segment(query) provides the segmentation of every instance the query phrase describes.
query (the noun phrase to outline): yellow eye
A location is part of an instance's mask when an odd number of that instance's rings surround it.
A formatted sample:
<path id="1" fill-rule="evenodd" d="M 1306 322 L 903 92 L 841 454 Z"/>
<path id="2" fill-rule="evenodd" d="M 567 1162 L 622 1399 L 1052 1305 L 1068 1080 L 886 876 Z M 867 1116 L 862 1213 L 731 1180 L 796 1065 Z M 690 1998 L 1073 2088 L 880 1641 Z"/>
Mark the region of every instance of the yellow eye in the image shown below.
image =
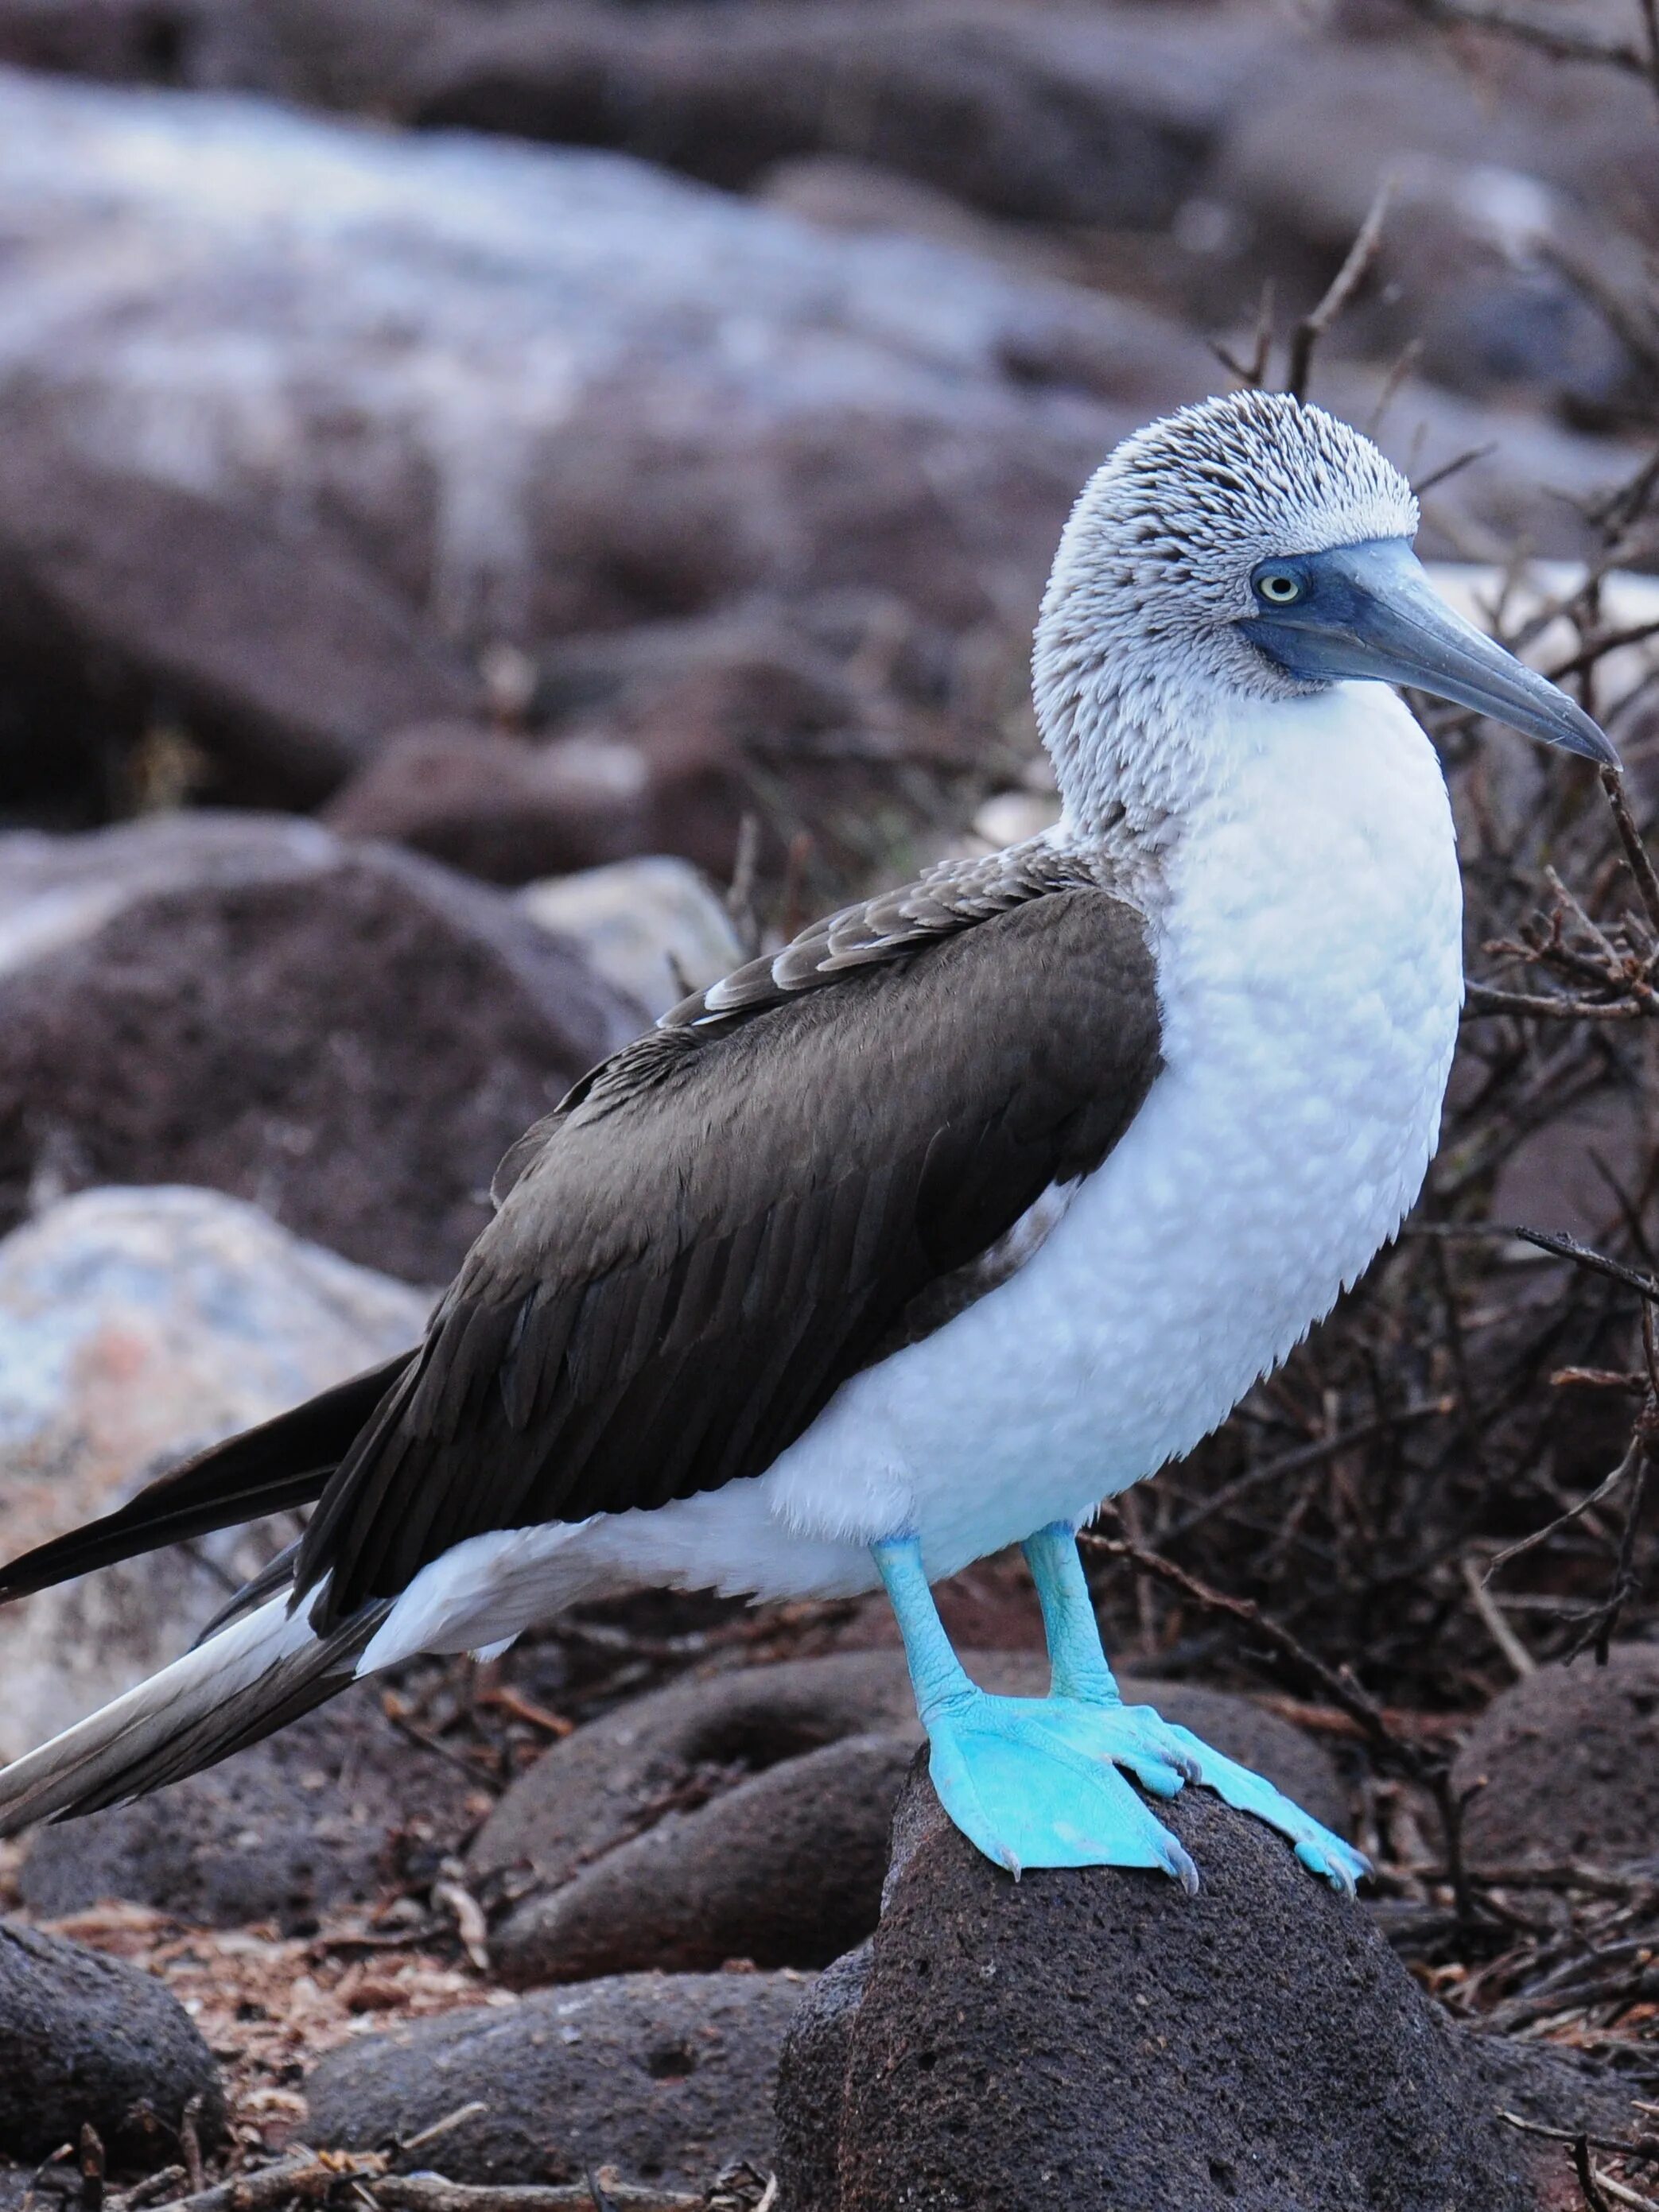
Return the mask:
<path id="1" fill-rule="evenodd" d="M 1272 604 L 1282 605 L 1291 604 L 1302 595 L 1302 585 L 1300 580 L 1291 573 L 1283 571 L 1268 571 L 1258 579 L 1257 588 L 1261 596 Z"/>

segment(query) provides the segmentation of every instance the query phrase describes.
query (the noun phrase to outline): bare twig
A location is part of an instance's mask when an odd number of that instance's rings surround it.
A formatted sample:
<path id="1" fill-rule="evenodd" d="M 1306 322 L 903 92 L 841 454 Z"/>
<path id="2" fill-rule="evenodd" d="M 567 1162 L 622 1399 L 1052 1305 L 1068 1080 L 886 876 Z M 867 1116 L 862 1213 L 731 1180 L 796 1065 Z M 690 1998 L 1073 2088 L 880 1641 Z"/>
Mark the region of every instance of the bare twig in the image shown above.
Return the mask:
<path id="1" fill-rule="evenodd" d="M 1442 486 L 1468 468 L 1491 456 L 1498 448 L 1498 442 L 1494 441 L 1465 449 L 1413 482 L 1413 494 L 1420 500 L 1431 491 Z"/>
<path id="2" fill-rule="evenodd" d="M 1518 1679 L 1523 1680 L 1537 1673 L 1537 1662 L 1503 1615 L 1485 1585 L 1479 1564 L 1473 1554 L 1466 1555 L 1462 1563 L 1462 1571 L 1466 1589 L 1479 1617 Z"/>
<path id="3" fill-rule="evenodd" d="M 81 2212 L 101 2212 L 105 2194 L 106 2158 L 103 2142 L 96 2129 L 89 2123 L 83 2123 L 80 2130 L 78 2164 L 81 2180 Z"/>
<path id="4" fill-rule="evenodd" d="M 1556 1257 L 1570 1260 L 1581 1267 L 1620 1284 L 1649 1301 L 1659 1299 L 1659 1278 L 1630 1267 L 1587 1246 L 1568 1234 L 1514 1224 L 1497 1232 L 1530 1243 Z"/>
<path id="5" fill-rule="evenodd" d="M 1484 1577 L 1488 1583 L 1498 1569 L 1535 1549 L 1611 1495 L 1632 1472 L 1638 1457 L 1638 1447 L 1633 1438 L 1622 1459 L 1595 1488 L 1545 1526 L 1498 1552 L 1488 1564 Z"/>
<path id="6" fill-rule="evenodd" d="M 1274 287 L 1270 276 L 1263 280 L 1252 336 L 1252 349 L 1248 361 L 1240 361 L 1221 342 L 1211 340 L 1211 350 L 1228 371 L 1247 386 L 1259 389 L 1265 384 L 1269 368 L 1273 337 Z"/>
<path id="7" fill-rule="evenodd" d="M 189 2192 L 199 2192 L 205 2185 L 205 2172 L 200 2140 L 199 2124 L 204 2100 L 199 2092 L 186 2102 L 180 2120 L 179 2139 Z"/>
<path id="8" fill-rule="evenodd" d="M 1128 1540 L 1091 1530 L 1081 1533 L 1079 1542 L 1101 1555 L 1125 1560 L 1139 1572 L 1152 1576 L 1207 1610 L 1226 1615 L 1252 1630 L 1291 1665 L 1318 1683 L 1330 1701 L 1352 1718 L 1374 1746 L 1398 1755 L 1409 1771 L 1420 1771 L 1425 1761 L 1418 1747 L 1407 1743 L 1390 1728 L 1380 1706 L 1346 1673 L 1335 1669 L 1305 1647 L 1293 1634 L 1264 1613 L 1253 1600 L 1235 1597 L 1213 1589 L 1164 1557 Z M 1115 1506 L 1105 1510 L 1121 1526 Z"/>
<path id="9" fill-rule="evenodd" d="M 588 2185 L 471 2185 L 453 2182 L 435 2174 L 397 2175 L 386 2172 L 386 2159 L 381 2154 L 316 2153 L 300 2146 L 291 2155 L 269 2167 L 240 2176 L 159 2207 L 157 2212 L 270 2212 L 288 2203 L 323 2204 L 346 2184 L 386 2212 L 592 2212 L 593 2197 Z M 703 2197 L 623 2183 L 607 2167 L 597 2177 L 616 2212 L 701 2212 Z"/>
<path id="10" fill-rule="evenodd" d="M 382 2177 L 369 2185 L 375 2201 L 391 2212 L 593 2212 L 594 2195 L 587 2182 L 568 2185 L 461 2185 L 431 2175 Z M 700 2212 L 703 2197 L 628 2185 L 615 2179 L 606 2171 L 597 2176 L 604 2196 L 617 2212 Z"/>
<path id="11" fill-rule="evenodd" d="M 1659 932 L 1659 878 L 1625 796 L 1623 779 L 1616 770 L 1604 768 L 1601 772 L 1601 785 L 1613 814 L 1620 841 L 1650 925 Z"/>
<path id="12" fill-rule="evenodd" d="M 1572 2142 L 1571 2151 L 1576 2174 L 1589 2212 L 1613 2212 L 1612 2207 L 1600 2188 L 1591 2164 L 1588 2138 L 1581 2133 Z"/>
<path id="13" fill-rule="evenodd" d="M 1298 400 L 1305 399 L 1316 348 L 1349 302 L 1378 252 L 1395 181 L 1391 174 L 1383 177 L 1364 221 L 1336 276 L 1316 306 L 1298 321 L 1291 336 L 1285 389 Z"/>

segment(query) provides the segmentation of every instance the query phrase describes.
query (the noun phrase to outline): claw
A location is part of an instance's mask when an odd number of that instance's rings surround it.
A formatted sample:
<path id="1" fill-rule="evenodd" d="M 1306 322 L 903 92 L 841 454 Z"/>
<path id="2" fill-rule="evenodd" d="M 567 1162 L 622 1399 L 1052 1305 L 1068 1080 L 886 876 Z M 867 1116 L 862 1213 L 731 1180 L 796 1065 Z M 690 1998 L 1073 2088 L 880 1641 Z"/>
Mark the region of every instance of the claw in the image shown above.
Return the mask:
<path id="1" fill-rule="evenodd" d="M 1165 1861 L 1166 1871 L 1179 1882 L 1188 1896 L 1196 1896 L 1200 1887 L 1200 1879 L 1197 1865 L 1176 1838 L 1170 1838 L 1172 1848 Z"/>

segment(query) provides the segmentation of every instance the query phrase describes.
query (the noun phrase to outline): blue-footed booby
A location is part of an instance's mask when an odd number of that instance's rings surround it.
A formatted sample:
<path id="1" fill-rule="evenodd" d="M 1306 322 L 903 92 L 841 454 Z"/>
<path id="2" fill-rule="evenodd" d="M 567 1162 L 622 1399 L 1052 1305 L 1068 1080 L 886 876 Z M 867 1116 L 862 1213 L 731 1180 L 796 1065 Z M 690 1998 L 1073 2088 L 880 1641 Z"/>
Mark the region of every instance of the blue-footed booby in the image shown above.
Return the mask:
<path id="1" fill-rule="evenodd" d="M 1197 1873 L 1149 1803 L 1196 1783 L 1283 1832 L 1307 1867 L 1348 1890 L 1365 1863 L 1267 1784 L 1120 1694 L 1099 1639 L 1074 1536 L 1103 1501 L 1198 1443 L 1355 1280 L 1415 1200 L 1433 1150 L 1462 995 L 1460 881 L 1448 798 L 1435 750 L 1391 685 L 1437 694 L 1604 765 L 1617 758 L 1591 720 L 1440 602 L 1411 550 L 1419 514 L 1407 483 L 1363 435 L 1291 397 L 1246 392 L 1183 410 L 1121 444 L 1086 486 L 1066 528 L 1036 627 L 1034 698 L 1064 806 L 1053 831 L 847 908 L 686 1001 L 588 1075 L 507 1155 L 494 1186 L 497 1206 L 415 1350 L 183 1465 L 106 1518 L 33 1553 L 0 1576 L 15 1596 L 162 1543 L 314 1501 L 307 1532 L 191 1652 L 0 1774 L 0 1829 L 120 1802 L 222 1758 L 362 1676 L 421 1653 L 494 1650 L 580 1601 L 656 1584 L 798 1600 L 886 1589 L 897 1615 L 941 1800 L 974 1844 L 1008 1869 L 1103 1863 Z M 944 1636 L 929 1585 L 1014 1541 L 1033 1571 L 1053 1664 L 1047 1698 L 998 1698 L 972 1683 Z"/>

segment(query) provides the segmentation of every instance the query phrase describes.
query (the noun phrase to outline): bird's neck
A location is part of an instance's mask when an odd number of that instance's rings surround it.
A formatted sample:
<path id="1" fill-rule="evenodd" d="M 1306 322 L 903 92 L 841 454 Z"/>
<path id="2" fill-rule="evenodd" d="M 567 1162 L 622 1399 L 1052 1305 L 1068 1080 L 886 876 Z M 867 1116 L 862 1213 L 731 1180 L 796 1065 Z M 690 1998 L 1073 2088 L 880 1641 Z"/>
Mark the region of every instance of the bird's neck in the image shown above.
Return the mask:
<path id="1" fill-rule="evenodd" d="M 1158 924 L 1174 919 L 1171 908 L 1189 891 L 1193 870 L 1237 869 L 1253 854 L 1290 884 L 1357 836 L 1406 882 L 1425 865 L 1439 878 L 1456 874 L 1444 785 L 1431 744 L 1398 698 L 1381 684 L 1350 684 L 1296 700 L 1260 700 L 1192 681 L 1178 687 L 1158 672 L 1142 676 L 1133 661 L 1094 664 L 1085 682 L 1038 681 L 1039 724 L 1054 765 L 1064 811 L 1060 836 L 1088 854 L 1102 878 Z"/>
<path id="2" fill-rule="evenodd" d="M 1144 912 L 1156 915 L 1165 902 L 1170 864 L 1193 818 L 1214 801 L 1229 773 L 1228 748 L 1203 742 L 1226 716 L 1228 702 L 1138 672 L 1132 665 L 1097 658 L 1083 665 L 1044 659 L 1040 651 L 1035 690 L 1039 729 L 1054 765 L 1063 810 L 1062 836 L 1092 855 L 1104 878 Z"/>

